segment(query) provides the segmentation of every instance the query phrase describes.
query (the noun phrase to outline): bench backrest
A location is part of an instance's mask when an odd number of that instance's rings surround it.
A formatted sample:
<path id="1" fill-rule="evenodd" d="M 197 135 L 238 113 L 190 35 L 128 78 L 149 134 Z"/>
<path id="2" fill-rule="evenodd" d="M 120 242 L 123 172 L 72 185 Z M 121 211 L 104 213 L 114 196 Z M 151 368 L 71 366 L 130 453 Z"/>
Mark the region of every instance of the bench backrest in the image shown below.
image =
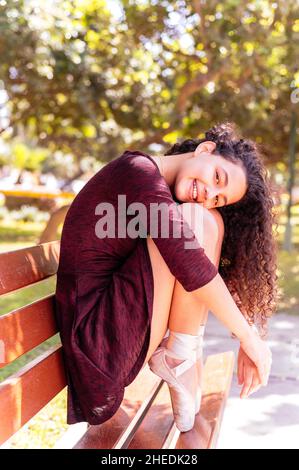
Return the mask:
<path id="1" fill-rule="evenodd" d="M 15 433 L 66 386 L 66 382 L 60 345 L 51 348 L 33 360 L 20 370 L 0 383 L 0 445 Z M 5 314 L 0 315 L 0 368 L 5 367 L 13 361 L 42 343 L 58 332 L 53 307 L 54 296 L 50 295 L 32 303 Z M 53 275 L 57 272 L 60 242 L 56 241 L 10 252 L 0 254 L 0 296 L 36 283 Z"/>

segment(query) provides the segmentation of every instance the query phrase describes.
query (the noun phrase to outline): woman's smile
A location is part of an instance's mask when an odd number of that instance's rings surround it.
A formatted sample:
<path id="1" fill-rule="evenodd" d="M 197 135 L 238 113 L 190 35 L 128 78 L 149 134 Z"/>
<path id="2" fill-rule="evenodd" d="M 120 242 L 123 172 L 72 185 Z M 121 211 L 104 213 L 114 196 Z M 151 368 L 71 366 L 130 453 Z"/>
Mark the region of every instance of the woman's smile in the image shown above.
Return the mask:
<path id="1" fill-rule="evenodd" d="M 190 194 L 191 195 L 190 197 L 191 201 L 197 201 L 198 199 L 198 189 L 197 182 L 194 178 L 191 183 Z"/>
<path id="2" fill-rule="evenodd" d="M 193 179 L 191 182 L 190 188 L 189 191 L 189 198 L 186 199 L 188 199 L 192 202 L 194 202 L 195 201 L 200 203 L 204 201 L 204 196 L 203 198 L 204 191 L 201 191 L 200 188 L 199 183 L 197 179 Z"/>

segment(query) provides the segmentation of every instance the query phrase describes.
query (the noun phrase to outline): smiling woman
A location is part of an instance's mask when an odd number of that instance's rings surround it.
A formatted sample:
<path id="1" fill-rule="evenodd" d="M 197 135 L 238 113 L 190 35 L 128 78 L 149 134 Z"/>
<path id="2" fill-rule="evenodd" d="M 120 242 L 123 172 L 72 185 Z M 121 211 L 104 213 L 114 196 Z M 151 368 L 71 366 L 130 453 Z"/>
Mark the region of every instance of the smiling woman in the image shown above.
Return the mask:
<path id="1" fill-rule="evenodd" d="M 232 162 L 216 152 L 216 143 L 208 140 L 197 144 L 195 150 L 191 152 L 176 154 L 165 156 L 163 166 L 167 168 L 167 182 L 173 189 L 177 197 L 182 201 L 195 201 L 203 204 L 205 208 L 219 207 L 234 203 L 238 201 L 245 195 L 247 188 L 247 178 L 246 169 L 241 160 Z M 175 170 L 177 164 L 179 167 L 174 181 L 171 170 Z"/>
<path id="2" fill-rule="evenodd" d="M 56 315 L 63 347 L 68 381 L 68 425 L 84 420 L 95 425 L 105 422 L 115 414 L 122 402 L 125 388 L 132 382 L 147 361 L 152 371 L 169 384 L 176 427 L 183 432 L 192 429 L 201 401 L 197 361 L 201 356 L 201 344 L 205 319 L 203 308 L 211 311 L 239 340 L 243 350 L 242 371 L 250 371 L 252 388 L 267 383 L 272 357 L 265 343 L 253 331 L 247 323 L 262 320 L 271 307 L 274 296 L 274 256 L 271 231 L 271 197 L 259 154 L 251 142 L 236 138 L 230 126 L 224 125 L 212 128 L 201 141 L 189 140 L 174 146 L 165 157 L 153 157 L 140 151 L 127 150 L 118 158 L 112 160 L 90 179 L 74 200 L 67 214 L 62 233 L 56 292 Z M 164 223 L 157 223 L 157 231 L 152 227 L 151 209 L 153 204 L 167 208 L 161 222 L 168 222 L 169 232 L 164 236 Z M 145 237 L 135 233 L 135 207 L 141 208 L 145 215 Z M 102 237 L 106 222 L 101 205 L 111 208 L 112 232 Z M 168 325 L 170 336 L 165 347 L 160 345 Z M 121 211 L 122 195 L 133 211 Z M 210 243 L 203 248 L 201 241 L 201 228 Z M 218 273 L 218 258 L 221 251 L 223 263 L 219 266 L 227 285 Z M 118 236 L 114 235 L 114 227 L 118 227 Z M 122 232 L 122 227 L 130 227 L 129 231 Z M 225 238 L 222 244 L 224 220 Z M 241 300 L 240 310 L 235 304 Z M 236 296 L 234 301 L 228 289 Z"/>
<path id="3" fill-rule="evenodd" d="M 201 203 L 208 209 L 217 208 L 222 216 L 225 227 L 225 234 L 222 246 L 219 271 L 241 311 L 250 323 L 256 323 L 262 335 L 266 335 L 267 319 L 273 312 L 276 304 L 277 292 L 276 258 L 277 252 L 272 230 L 274 220 L 272 192 L 261 150 L 255 142 L 240 137 L 234 123 L 224 123 L 215 126 L 205 133 L 205 139 L 188 139 L 171 147 L 162 158 L 167 180 L 177 199 L 184 202 L 194 200 Z M 183 160 L 176 172 L 177 163 Z"/>

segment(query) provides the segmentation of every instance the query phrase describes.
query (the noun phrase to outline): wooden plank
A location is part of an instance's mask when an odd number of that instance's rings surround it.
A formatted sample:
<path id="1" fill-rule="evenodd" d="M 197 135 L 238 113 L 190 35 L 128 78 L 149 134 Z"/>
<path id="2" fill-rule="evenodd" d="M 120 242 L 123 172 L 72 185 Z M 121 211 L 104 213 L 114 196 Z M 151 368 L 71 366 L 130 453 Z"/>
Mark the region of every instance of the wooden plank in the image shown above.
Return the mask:
<path id="1" fill-rule="evenodd" d="M 179 438 L 180 436 L 180 432 L 176 425 L 174 421 L 169 432 L 165 439 L 161 449 L 175 449 Z"/>
<path id="2" fill-rule="evenodd" d="M 8 378 L 0 384 L 0 445 L 8 439 L 16 432 L 65 387 L 66 381 L 63 365 L 61 346 L 55 346 L 28 364 L 18 372 Z"/>
<path id="3" fill-rule="evenodd" d="M 0 280 L 0 295 L 7 293 L 39 281 L 44 279 L 56 273 L 58 266 L 60 242 L 58 240 L 53 242 L 45 243 L 31 247 L 0 254 L 0 271 L 1 275 Z"/>
<path id="4" fill-rule="evenodd" d="M 202 413 L 205 418 L 211 422 L 212 426 L 212 430 L 208 448 L 214 448 L 216 447 L 224 411 L 232 381 L 235 357 L 233 350 L 219 355 L 210 356 L 207 361 L 207 366 L 205 372 L 205 386 L 204 390 L 205 400 L 203 407 Z"/>
<path id="5" fill-rule="evenodd" d="M 143 403 L 145 400 L 149 406 L 154 397 L 156 390 L 160 387 L 161 379 L 152 373 L 146 363 L 133 382 L 125 388 L 124 398 L 120 407 L 112 418 L 100 425 L 94 425 L 90 426 L 87 432 L 82 438 L 74 447 L 79 449 L 86 448 L 100 449 L 125 448 L 132 436 L 135 431 L 135 423 L 139 421 L 138 417 L 143 416 L 145 410 Z M 121 447 L 123 444 L 125 447 Z"/>
<path id="6" fill-rule="evenodd" d="M 60 438 L 57 440 L 53 448 L 56 449 L 70 449 L 76 445 L 79 441 L 85 434 L 89 428 L 91 426 L 86 422 L 79 422 L 74 424 L 70 425 Z"/>
<path id="7" fill-rule="evenodd" d="M 196 449 L 212 448 L 216 447 L 222 419 L 225 406 L 231 385 L 234 363 L 234 353 L 231 351 L 208 356 L 204 368 L 203 375 L 202 402 L 200 411 L 196 416 L 195 425 L 193 429 L 186 433 L 181 433 L 176 448 L 181 449 L 198 448 Z"/>
<path id="8" fill-rule="evenodd" d="M 155 400 L 134 436 L 128 448 L 131 449 L 158 449 L 162 448 L 164 443 L 173 432 L 173 414 L 170 397 L 169 389 L 167 383 L 163 381 L 163 386 L 160 390 Z"/>
<path id="9" fill-rule="evenodd" d="M 127 449 L 131 441 L 134 437 L 136 432 L 138 429 L 151 406 L 163 383 L 160 379 L 154 386 L 148 395 L 144 399 L 142 403 L 137 412 L 127 427 L 112 448 L 121 449 Z"/>
<path id="10" fill-rule="evenodd" d="M 54 295 L 46 297 L 27 306 L 13 311 L 5 315 L 0 316 L 0 339 L 1 345 L 0 364 L 0 368 L 5 366 L 14 360 L 46 340 L 58 332 L 58 328 L 54 316 L 53 309 Z"/>

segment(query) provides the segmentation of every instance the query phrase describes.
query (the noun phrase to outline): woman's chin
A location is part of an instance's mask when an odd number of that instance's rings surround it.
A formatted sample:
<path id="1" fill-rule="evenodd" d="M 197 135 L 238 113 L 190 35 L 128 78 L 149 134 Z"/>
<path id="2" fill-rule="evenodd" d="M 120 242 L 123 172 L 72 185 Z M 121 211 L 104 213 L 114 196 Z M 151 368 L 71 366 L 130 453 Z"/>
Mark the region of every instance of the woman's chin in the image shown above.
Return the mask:
<path id="1" fill-rule="evenodd" d="M 179 203 L 188 202 L 189 202 L 189 199 L 184 187 L 181 188 L 180 185 L 175 185 L 177 186 L 172 187 L 171 190 L 174 201 Z"/>
<path id="2" fill-rule="evenodd" d="M 186 202 L 185 200 L 175 193 L 174 192 L 173 197 L 174 201 L 180 203 Z"/>

